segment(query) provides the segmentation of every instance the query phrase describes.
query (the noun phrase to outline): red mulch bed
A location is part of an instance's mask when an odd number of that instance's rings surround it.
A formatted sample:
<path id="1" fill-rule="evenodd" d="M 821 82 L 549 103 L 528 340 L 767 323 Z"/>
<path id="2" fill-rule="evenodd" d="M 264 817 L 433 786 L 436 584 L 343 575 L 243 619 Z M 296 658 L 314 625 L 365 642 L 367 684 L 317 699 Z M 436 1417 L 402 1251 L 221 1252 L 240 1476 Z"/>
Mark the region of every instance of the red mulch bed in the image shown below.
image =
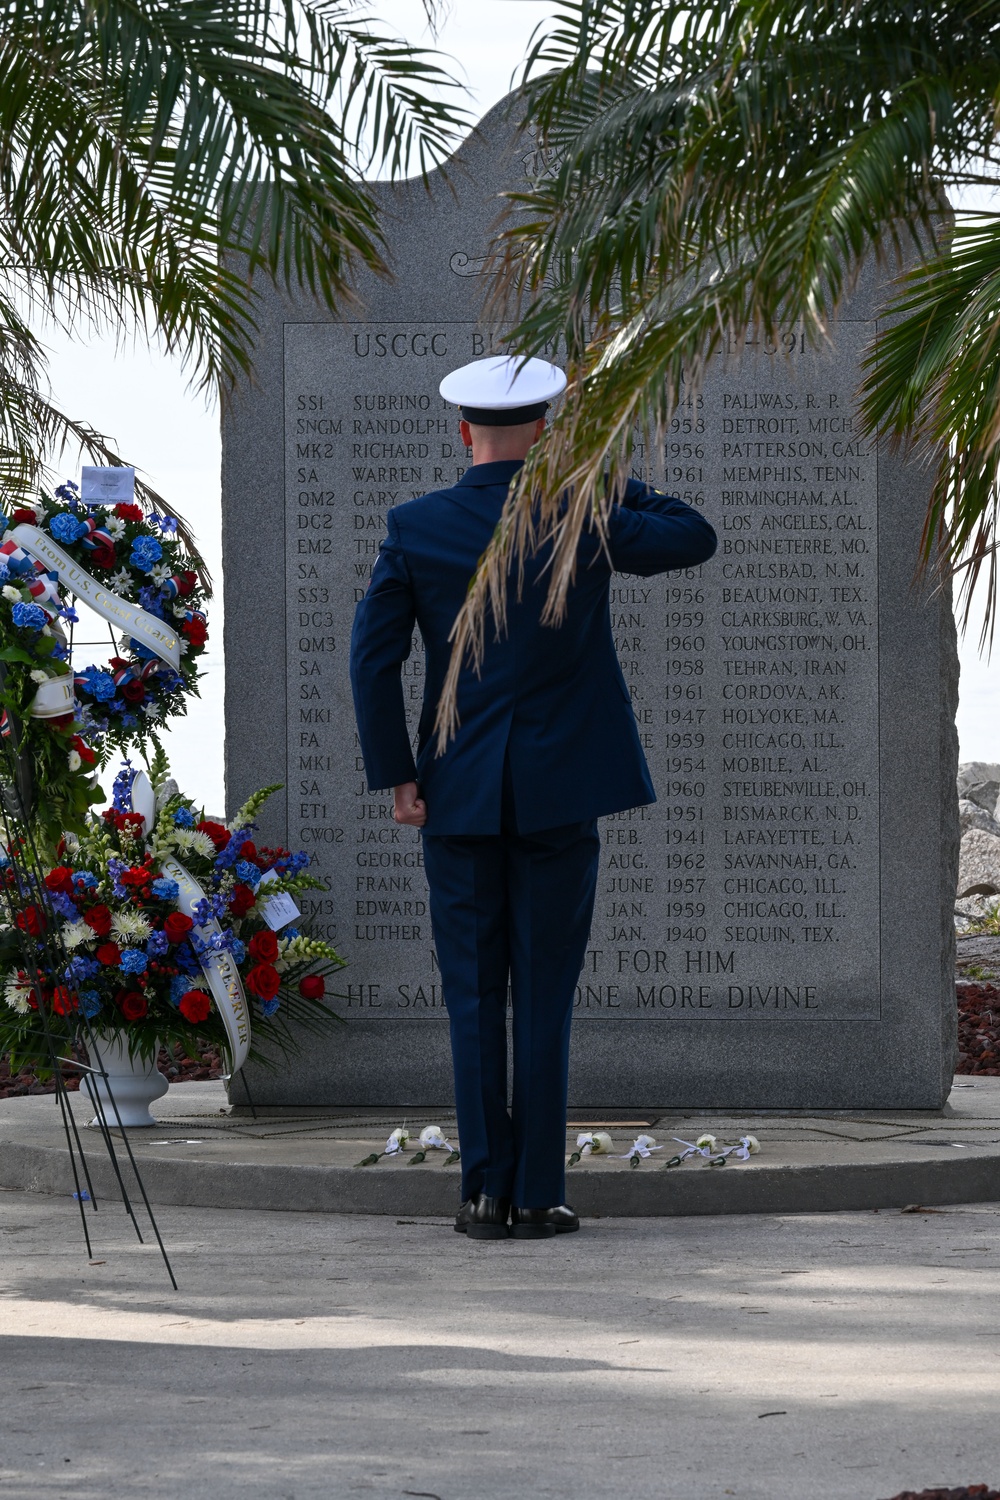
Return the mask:
<path id="1" fill-rule="evenodd" d="M 222 1063 L 217 1049 L 208 1049 L 193 1059 L 185 1056 L 178 1044 L 171 1057 L 163 1047 L 159 1051 L 158 1066 L 173 1084 L 221 1077 Z M 7 1056 L 0 1058 L 0 1099 L 32 1095 L 53 1093 L 55 1085 L 52 1079 L 41 1082 L 30 1071 L 12 1075 Z M 72 1091 L 79 1090 L 79 1075 L 74 1073 L 67 1066 L 65 1073 L 67 1090 Z"/>
<path id="2" fill-rule="evenodd" d="M 937 1488 L 924 1490 L 919 1492 L 905 1491 L 892 1498 L 892 1500 L 1000 1500 L 1000 1492 L 985 1485 L 974 1485 L 952 1488 Z"/>
<path id="3" fill-rule="evenodd" d="M 959 1052 L 958 1073 L 982 1076 L 1000 1077 L 1000 985 L 976 981 L 958 981 L 956 987 L 958 1002 L 958 1030 Z M 944 1491 L 930 1493 L 945 1495 Z"/>

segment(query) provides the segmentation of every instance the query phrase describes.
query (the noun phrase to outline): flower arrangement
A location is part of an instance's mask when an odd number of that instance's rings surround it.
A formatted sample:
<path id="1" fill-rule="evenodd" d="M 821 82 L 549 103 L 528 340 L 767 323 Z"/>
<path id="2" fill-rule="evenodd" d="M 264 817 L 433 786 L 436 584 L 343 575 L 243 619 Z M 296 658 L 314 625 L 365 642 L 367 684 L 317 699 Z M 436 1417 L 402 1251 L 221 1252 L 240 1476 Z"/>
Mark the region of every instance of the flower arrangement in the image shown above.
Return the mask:
<path id="1" fill-rule="evenodd" d="M 106 800 L 93 775 L 97 754 L 83 737 L 83 723 L 76 715 L 67 639 L 61 622 L 76 617 L 64 607 L 50 578 L 41 579 L 33 567 L 27 572 L 10 572 L 0 556 L 0 734 L 6 741 L 17 763 L 16 803 L 10 809 L 16 815 L 34 817 L 44 842 L 54 846 L 65 830 L 81 831 L 91 805 Z"/>
<path id="2" fill-rule="evenodd" d="M 179 537 L 177 520 L 152 512 L 147 516 L 138 504 L 82 505 L 75 484 L 65 483 L 51 498 L 43 494 L 32 508 L 15 511 L 11 523 L 27 522 L 48 533 L 71 559 L 119 597 L 169 625 L 180 638 L 181 664 L 177 671 L 136 638 L 123 636 L 119 652 L 101 666 L 90 665 L 75 674 L 74 684 L 85 736 L 97 749 L 102 765 L 115 750 L 124 751 L 147 740 L 157 724 L 167 717 L 185 713 L 187 696 L 197 691 L 197 659 L 204 651 L 208 640 L 202 562 Z"/>
<path id="3" fill-rule="evenodd" d="M 168 778 L 165 757 L 158 750 L 151 767 L 155 789 L 145 782 L 153 806 L 145 813 L 133 805 L 137 774 L 128 763 L 115 779 L 113 804 L 101 815 L 92 814 L 83 835 L 64 839 L 57 862 L 38 876 L 17 845 L 1 858 L 0 880 L 11 922 L 0 930 L 0 1051 L 44 1069 L 48 1058 L 45 1030 L 72 1040 L 84 1019 L 103 1033 L 124 1037 L 131 1055 L 152 1058 L 159 1044 L 180 1042 L 190 1054 L 203 1044 L 229 1046 L 231 1039 L 212 980 L 212 967 L 223 957 L 237 973 L 253 1014 L 251 1057 L 266 1062 L 257 1044 L 262 1038 L 287 1052 L 296 1046 L 293 1028 L 317 1031 L 336 1017 L 324 1002 L 327 978 L 344 964 L 333 948 L 296 927 L 294 894 L 320 884 L 307 873 L 308 854 L 258 847 L 253 840 L 255 814 L 274 787 L 256 793 L 227 826 L 205 818 Z M 191 915 L 179 908 L 179 882 L 163 872 L 163 866 L 180 871 L 203 891 Z"/>

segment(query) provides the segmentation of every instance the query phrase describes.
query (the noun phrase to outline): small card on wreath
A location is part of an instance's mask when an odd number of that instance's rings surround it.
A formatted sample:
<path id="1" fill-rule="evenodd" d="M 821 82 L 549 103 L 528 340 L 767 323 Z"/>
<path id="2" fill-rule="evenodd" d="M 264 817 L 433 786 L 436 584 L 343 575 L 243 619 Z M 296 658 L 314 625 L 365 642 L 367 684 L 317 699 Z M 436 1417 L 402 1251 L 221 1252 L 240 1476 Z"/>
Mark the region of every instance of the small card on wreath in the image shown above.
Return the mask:
<path id="1" fill-rule="evenodd" d="M 132 503 L 134 499 L 135 469 L 131 466 L 82 466 L 80 499 L 86 504 L 105 504 Z"/>
<path id="2" fill-rule="evenodd" d="M 276 932 L 302 915 L 300 910 L 288 892 L 279 892 L 260 905 L 260 913 L 271 930 Z M 267 871 L 261 877 L 258 888 L 259 889 L 277 878 L 274 871 Z"/>

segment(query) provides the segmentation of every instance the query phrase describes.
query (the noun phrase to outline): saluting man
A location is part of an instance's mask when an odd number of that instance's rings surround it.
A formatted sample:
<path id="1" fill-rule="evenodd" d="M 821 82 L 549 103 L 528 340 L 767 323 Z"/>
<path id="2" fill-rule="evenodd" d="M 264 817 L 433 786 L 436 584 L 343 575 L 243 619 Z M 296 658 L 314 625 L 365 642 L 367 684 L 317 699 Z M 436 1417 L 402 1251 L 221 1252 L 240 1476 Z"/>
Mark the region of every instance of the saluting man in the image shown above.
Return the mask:
<path id="1" fill-rule="evenodd" d="M 367 594 L 357 607 L 351 647 L 351 673 L 361 747 L 370 790 L 393 788 L 395 821 L 421 829 L 433 931 L 450 1025 L 464 1199 L 454 1227 L 474 1238 L 541 1238 L 579 1228 L 578 1216 L 564 1201 L 568 1052 L 573 1001 L 591 926 L 599 859 L 597 818 L 656 800 L 612 637 L 608 592 L 613 570 L 646 576 L 699 564 L 711 557 L 717 542 L 711 526 L 691 506 L 630 480 L 608 521 L 610 561 L 593 532 L 582 536 L 577 574 L 560 627 L 542 626 L 548 547 L 527 560 L 523 593 L 512 589 L 504 629 L 488 628 L 481 674 L 465 666 L 458 687 L 459 730 L 443 755 L 437 756 L 433 724 L 452 649 L 448 637 L 517 471 L 544 429 L 546 406 L 566 388 L 565 373 L 547 361 L 491 357 L 447 375 L 440 394 L 461 407 L 461 436 L 474 461 L 457 484 L 393 508 Z M 417 624 L 426 650 L 425 691 L 415 761 L 405 719 L 401 672 Z M 507 988 L 513 1024 L 512 1108 L 507 1110 Z"/>

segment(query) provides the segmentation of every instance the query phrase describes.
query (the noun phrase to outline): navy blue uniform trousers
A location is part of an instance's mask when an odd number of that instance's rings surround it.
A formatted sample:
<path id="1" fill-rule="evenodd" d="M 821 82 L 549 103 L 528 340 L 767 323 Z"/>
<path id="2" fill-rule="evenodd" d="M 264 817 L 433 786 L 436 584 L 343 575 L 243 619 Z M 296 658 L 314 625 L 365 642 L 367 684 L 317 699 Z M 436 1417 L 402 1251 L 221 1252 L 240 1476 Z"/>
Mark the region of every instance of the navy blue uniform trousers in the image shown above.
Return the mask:
<path id="1" fill-rule="evenodd" d="M 570 1031 L 576 986 L 583 963 L 593 913 L 600 849 L 596 820 L 523 834 L 517 831 L 509 780 L 505 773 L 501 831 L 498 835 L 424 835 L 424 855 L 434 936 L 450 1024 L 464 1200 L 479 1193 L 506 1198 L 521 1208 L 544 1208 L 563 1203 L 565 1192 L 565 1135 Z M 507 1037 L 508 983 L 510 988 L 513 1041 L 512 1107 L 508 1112 Z"/>

